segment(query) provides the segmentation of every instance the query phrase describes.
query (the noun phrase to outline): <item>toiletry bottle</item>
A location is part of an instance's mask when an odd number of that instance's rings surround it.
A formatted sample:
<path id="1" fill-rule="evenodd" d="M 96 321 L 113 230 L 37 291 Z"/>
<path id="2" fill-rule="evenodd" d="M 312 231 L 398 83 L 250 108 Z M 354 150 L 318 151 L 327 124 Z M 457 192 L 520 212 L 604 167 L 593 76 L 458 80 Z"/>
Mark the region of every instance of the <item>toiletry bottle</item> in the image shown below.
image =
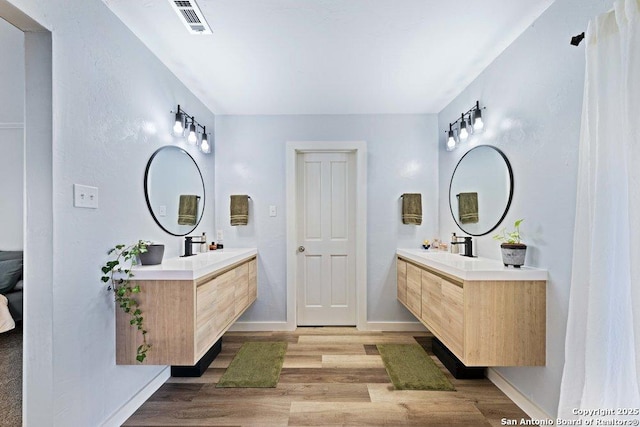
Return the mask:
<path id="1" fill-rule="evenodd" d="M 217 249 L 217 247 L 215 243 L 216 242 L 211 242 L 210 247 L 209 245 L 209 250 L 212 251 Z"/>
<path id="2" fill-rule="evenodd" d="M 457 244 L 457 237 L 455 232 L 453 232 L 451 238 L 450 253 L 454 253 L 455 254 L 459 253 L 459 248 Z"/>
<path id="3" fill-rule="evenodd" d="M 205 231 L 204 233 L 203 231 L 202 236 L 200 248 L 200 252 L 205 253 L 203 252 L 208 252 L 209 248 L 206 242 L 207 242 L 207 239 Z"/>

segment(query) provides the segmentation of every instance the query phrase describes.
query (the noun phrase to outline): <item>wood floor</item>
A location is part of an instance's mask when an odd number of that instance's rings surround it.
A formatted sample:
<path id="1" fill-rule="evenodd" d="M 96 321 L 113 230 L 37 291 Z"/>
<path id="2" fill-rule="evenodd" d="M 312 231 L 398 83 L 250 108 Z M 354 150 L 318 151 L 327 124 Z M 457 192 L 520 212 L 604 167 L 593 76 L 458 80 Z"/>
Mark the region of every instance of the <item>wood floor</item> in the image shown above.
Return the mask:
<path id="1" fill-rule="evenodd" d="M 431 337 L 428 333 L 384 332 L 359 332 L 353 328 L 299 328 L 293 332 L 226 333 L 223 338 L 222 352 L 201 378 L 171 378 L 123 425 L 131 426 L 414 426 L 500 426 L 502 418 L 514 419 L 529 418 L 488 380 L 455 380 L 430 351 Z M 375 345 L 381 343 L 414 343 L 418 341 L 423 346 L 456 388 L 455 392 L 415 391 L 395 391 L 390 381 Z M 217 389 L 215 385 L 244 341 L 285 341 L 289 343 L 278 387 L 270 389 Z"/>

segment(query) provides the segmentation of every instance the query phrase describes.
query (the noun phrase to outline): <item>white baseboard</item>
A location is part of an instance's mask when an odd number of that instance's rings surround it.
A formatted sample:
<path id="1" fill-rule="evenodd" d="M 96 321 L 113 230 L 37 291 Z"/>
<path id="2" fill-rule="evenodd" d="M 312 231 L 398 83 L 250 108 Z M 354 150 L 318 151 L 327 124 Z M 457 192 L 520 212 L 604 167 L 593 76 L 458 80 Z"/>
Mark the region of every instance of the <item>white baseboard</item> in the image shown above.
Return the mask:
<path id="1" fill-rule="evenodd" d="M 493 368 L 488 368 L 486 371 L 487 378 L 495 385 L 521 409 L 530 417 L 535 420 L 553 420 L 554 418 L 550 417 L 543 409 L 529 399 L 517 389 Z"/>
<path id="2" fill-rule="evenodd" d="M 249 321 L 245 322 L 235 322 L 229 329 L 229 331 L 246 332 L 271 331 L 291 331 L 296 329 L 296 325 L 292 325 L 288 322 L 254 322 Z M 428 331 L 420 322 L 367 322 L 364 326 L 359 328 L 360 330 L 367 331 L 407 331 L 411 332 L 416 331 Z"/>
<path id="3" fill-rule="evenodd" d="M 160 388 L 171 376 L 170 366 L 167 366 L 155 377 L 125 404 L 107 419 L 102 425 L 104 427 L 119 427 L 144 403 L 150 398 L 152 394 Z"/>

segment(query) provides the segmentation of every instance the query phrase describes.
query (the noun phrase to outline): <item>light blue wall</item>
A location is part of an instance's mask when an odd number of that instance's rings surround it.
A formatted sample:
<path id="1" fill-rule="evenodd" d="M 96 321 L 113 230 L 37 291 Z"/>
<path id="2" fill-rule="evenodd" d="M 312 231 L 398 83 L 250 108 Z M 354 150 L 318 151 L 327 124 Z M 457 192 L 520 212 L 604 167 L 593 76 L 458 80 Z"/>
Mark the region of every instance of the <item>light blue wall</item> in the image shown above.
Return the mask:
<path id="1" fill-rule="evenodd" d="M 366 141 L 368 153 L 368 218 L 367 267 L 368 317 L 370 321 L 416 321 L 396 300 L 395 251 L 397 247 L 418 247 L 423 240 L 434 236 L 438 228 L 437 189 L 437 119 L 435 115 L 415 115 L 303 116 L 218 116 L 216 123 L 216 224 L 224 233 L 224 243 L 230 247 L 257 247 L 259 252 L 259 298 L 242 319 L 248 321 L 286 321 L 286 259 L 285 255 L 286 229 L 285 146 L 287 141 Z M 406 192 L 420 192 L 423 196 L 423 222 L 421 226 L 402 225 L 399 213 L 399 196 Z M 229 198 L 230 194 L 249 194 L 252 198 L 250 224 L 245 227 L 230 227 L 229 222 Z M 274 218 L 268 216 L 268 205 L 277 205 L 278 216 Z"/>
<path id="2" fill-rule="evenodd" d="M 24 42 L 24 36 L 22 32 L 0 18 L 0 76 L 0 250 L 23 249 L 23 196 L 24 146 L 23 139 L 25 71 Z"/>
<path id="3" fill-rule="evenodd" d="M 115 364 L 115 321 L 113 297 L 100 280 L 100 266 L 107 260 L 107 250 L 116 244 L 134 242 L 142 238 L 167 244 L 166 257 L 179 255 L 182 239 L 165 233 L 154 223 L 145 203 L 143 181 L 147 160 L 158 147 L 178 142 L 169 134 L 173 123 L 171 111 L 179 103 L 205 124 L 214 123 L 214 115 L 125 26 L 101 0 L 11 0 L 12 4 L 52 31 L 52 51 L 53 135 L 52 148 L 53 155 L 45 169 L 52 168 L 52 195 L 53 247 L 48 259 L 31 261 L 24 285 L 29 296 L 29 277 L 36 277 L 50 260 L 53 266 L 52 288 L 31 297 L 51 310 L 25 310 L 27 363 L 27 368 L 46 366 L 47 354 L 50 359 L 52 384 L 43 379 L 34 387 L 28 374 L 26 395 L 40 389 L 36 399 L 27 398 L 30 424 L 93 426 L 101 425 L 158 375 L 162 368 L 157 366 L 121 366 Z M 198 231 L 214 229 L 214 159 L 187 147 L 200 166 L 208 186 L 207 210 Z M 73 183 L 99 187 L 99 209 L 73 208 Z M 47 231 L 50 223 L 27 223 L 31 237 Z M 41 173 L 31 157 L 26 156 L 26 170 L 33 176 Z M 52 335 L 34 336 L 29 330 L 47 330 Z M 43 69 L 35 58 L 28 70 Z M 30 257 L 27 237 L 27 265 Z"/>
<path id="4" fill-rule="evenodd" d="M 501 148 L 512 163 L 515 184 L 513 203 L 502 226 L 511 226 L 517 218 L 526 218 L 521 228 L 528 248 L 526 265 L 549 269 L 549 280 L 547 290 L 547 365 L 542 368 L 503 368 L 498 371 L 513 385 L 550 415 L 556 415 L 564 357 L 565 333 L 571 272 L 572 241 L 576 191 L 578 148 L 584 76 L 584 43 L 577 48 L 569 44 L 570 37 L 586 30 L 589 19 L 612 8 L 613 0 L 557 0 L 548 10 L 451 103 L 438 115 L 440 130 L 448 129 L 448 124 L 479 100 L 486 108 L 483 115 L 486 131 L 475 139 L 475 144 L 489 144 Z M 456 163 L 471 146 L 468 142 L 453 152 L 445 152 L 445 139 L 441 137 L 439 143 L 440 211 L 440 231 L 443 236 L 457 229 L 449 211 L 447 186 Z M 489 235 L 475 239 L 479 256 L 500 259 L 499 246 Z"/>

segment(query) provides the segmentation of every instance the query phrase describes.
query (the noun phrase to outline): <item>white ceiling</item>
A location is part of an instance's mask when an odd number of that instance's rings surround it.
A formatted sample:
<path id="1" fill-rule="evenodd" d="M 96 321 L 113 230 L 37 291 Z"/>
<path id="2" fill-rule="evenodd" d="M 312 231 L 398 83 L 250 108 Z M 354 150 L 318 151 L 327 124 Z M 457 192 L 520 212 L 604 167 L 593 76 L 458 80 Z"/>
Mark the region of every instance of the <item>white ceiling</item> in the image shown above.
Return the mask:
<path id="1" fill-rule="evenodd" d="M 114 13 L 216 114 L 311 114 L 438 113 L 535 20 L 555 0 L 225 0 L 196 0 L 212 29 L 213 35 L 190 35 L 167 0 L 103 0 Z"/>

